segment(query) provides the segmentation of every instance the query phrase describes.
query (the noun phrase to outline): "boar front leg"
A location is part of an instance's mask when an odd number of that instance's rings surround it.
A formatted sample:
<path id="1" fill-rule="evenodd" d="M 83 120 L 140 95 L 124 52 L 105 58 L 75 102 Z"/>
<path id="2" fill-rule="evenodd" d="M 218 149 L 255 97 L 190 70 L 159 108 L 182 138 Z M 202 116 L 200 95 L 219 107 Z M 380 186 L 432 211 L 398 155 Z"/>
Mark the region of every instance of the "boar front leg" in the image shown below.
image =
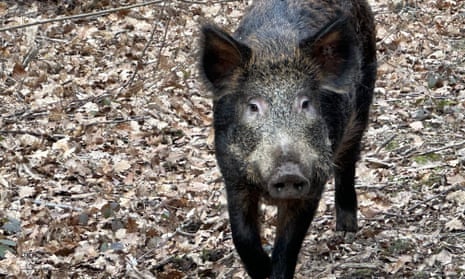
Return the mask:
<path id="1" fill-rule="evenodd" d="M 278 224 L 276 237 L 272 255 L 272 270 L 271 279 L 289 279 L 293 278 L 298 257 L 299 252 L 304 238 L 312 220 L 319 200 L 315 201 L 301 200 L 303 201 L 292 201 L 293 204 L 278 205 Z"/>
<path id="2" fill-rule="evenodd" d="M 245 186 L 227 185 L 227 190 L 228 208 L 232 234 L 234 244 L 239 255 L 245 266 L 247 273 L 254 279 L 260 279 L 269 278 L 271 271 L 271 262 L 269 257 L 262 248 L 260 236 L 260 229 L 258 221 L 258 209 L 259 195 L 251 191 Z"/>

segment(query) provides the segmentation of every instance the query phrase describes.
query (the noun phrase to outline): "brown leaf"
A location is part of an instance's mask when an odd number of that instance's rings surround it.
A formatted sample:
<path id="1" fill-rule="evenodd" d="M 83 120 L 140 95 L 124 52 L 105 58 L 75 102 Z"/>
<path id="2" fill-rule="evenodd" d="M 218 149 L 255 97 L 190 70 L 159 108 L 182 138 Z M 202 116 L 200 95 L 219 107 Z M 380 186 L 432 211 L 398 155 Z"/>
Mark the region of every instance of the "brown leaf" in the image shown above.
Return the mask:
<path id="1" fill-rule="evenodd" d="M 18 63 L 15 63 L 14 68 L 13 66 L 12 76 L 14 79 L 19 80 L 26 77 L 27 73 L 22 64 Z"/>

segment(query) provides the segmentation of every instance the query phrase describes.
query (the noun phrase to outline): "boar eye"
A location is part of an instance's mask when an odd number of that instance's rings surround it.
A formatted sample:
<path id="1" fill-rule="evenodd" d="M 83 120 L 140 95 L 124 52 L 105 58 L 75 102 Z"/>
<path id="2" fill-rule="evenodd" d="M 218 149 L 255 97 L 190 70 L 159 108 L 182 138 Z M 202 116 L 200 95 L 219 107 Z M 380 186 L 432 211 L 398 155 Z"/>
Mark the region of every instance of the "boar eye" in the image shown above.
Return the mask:
<path id="1" fill-rule="evenodd" d="M 245 113 L 244 115 L 246 120 L 251 120 L 256 119 L 261 116 L 265 113 L 268 106 L 267 101 L 260 97 L 256 97 L 249 100 L 246 107 Z"/>
<path id="2" fill-rule="evenodd" d="M 259 112 L 259 108 L 257 104 L 253 103 L 249 103 L 248 105 L 249 111 L 255 113 Z"/>
<path id="3" fill-rule="evenodd" d="M 259 113 L 263 113 L 266 108 L 266 101 L 259 97 L 255 98 L 253 98 L 249 100 L 247 106 L 248 112 L 254 114 Z"/>
<path id="4" fill-rule="evenodd" d="M 302 96 L 297 100 L 299 100 L 300 106 L 300 111 L 309 111 L 307 110 L 311 109 L 311 103 L 308 97 L 304 96 Z"/>
<path id="5" fill-rule="evenodd" d="M 311 115 L 313 112 L 313 107 L 311 102 L 309 98 L 305 96 L 300 96 L 297 100 L 296 104 L 297 108 L 296 108 L 298 112 L 303 112 Z"/>
<path id="6" fill-rule="evenodd" d="M 305 101 L 304 99 L 301 103 L 301 108 L 302 110 L 306 110 L 308 109 L 310 105 L 310 101 L 305 99 Z"/>

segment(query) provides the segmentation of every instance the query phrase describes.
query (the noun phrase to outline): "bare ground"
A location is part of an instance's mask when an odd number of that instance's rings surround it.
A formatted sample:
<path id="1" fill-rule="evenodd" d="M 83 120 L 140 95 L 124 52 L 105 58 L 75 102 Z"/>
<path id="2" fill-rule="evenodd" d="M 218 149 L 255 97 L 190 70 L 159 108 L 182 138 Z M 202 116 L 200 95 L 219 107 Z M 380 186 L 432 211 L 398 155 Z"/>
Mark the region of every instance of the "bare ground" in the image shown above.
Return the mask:
<path id="1" fill-rule="evenodd" d="M 150 5 L 123 10 L 117 7 L 136 4 L 142 1 L 51 1 L 0 1 L 0 278 L 245 278 L 245 274 L 231 241 L 221 177 L 216 167 L 212 148 L 211 103 L 207 93 L 198 80 L 196 67 L 199 23 L 207 19 L 233 30 L 249 2 L 152 1 Z M 296 278 L 465 278 L 465 30 L 465 3 L 459 0 L 421 1 L 371 0 L 376 15 L 379 74 L 370 125 L 365 138 L 365 148 L 358 169 L 359 233 L 343 235 L 334 231 L 333 185 L 329 183 L 301 252 Z M 268 250 L 272 247 L 275 219 L 275 208 L 263 206 L 263 244 Z M 77 18 L 52 21 L 15 29 L 10 27 L 69 16 L 84 15 Z M 87 15 L 106 10 L 110 12 Z"/>

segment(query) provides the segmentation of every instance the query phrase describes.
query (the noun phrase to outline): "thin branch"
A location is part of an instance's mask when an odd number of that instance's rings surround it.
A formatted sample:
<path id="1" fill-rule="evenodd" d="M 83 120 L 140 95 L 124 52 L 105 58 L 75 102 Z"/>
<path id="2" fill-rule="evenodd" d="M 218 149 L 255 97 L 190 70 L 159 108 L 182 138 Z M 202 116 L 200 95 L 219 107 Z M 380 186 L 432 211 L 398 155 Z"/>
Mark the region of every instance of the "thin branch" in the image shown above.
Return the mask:
<path id="1" fill-rule="evenodd" d="M 153 269 L 158 269 L 171 262 L 175 257 L 175 255 L 171 255 L 169 256 L 164 259 L 163 259 L 153 266 Z"/>
<path id="2" fill-rule="evenodd" d="M 378 168 L 390 168 L 394 166 L 393 164 L 386 162 L 383 161 L 376 158 L 366 157 L 365 156 L 364 161 L 365 161 L 377 167 Z"/>
<path id="3" fill-rule="evenodd" d="M 101 121 L 93 122 L 86 124 L 83 126 L 88 127 L 98 125 L 114 124 L 118 124 L 133 121 L 138 121 L 143 120 L 147 118 L 146 116 L 137 116 L 135 117 L 123 119 L 117 119 L 105 121 Z"/>
<path id="4" fill-rule="evenodd" d="M 41 116 L 46 116 L 50 113 L 47 110 L 43 109 L 27 110 L 24 109 L 22 110 L 9 115 L 3 116 L 1 116 L 5 119 L 12 119 L 16 120 L 21 119 L 26 119 L 24 118 L 30 119 Z M 12 120 L 8 120 L 8 124 L 9 123 L 15 122 Z"/>
<path id="5" fill-rule="evenodd" d="M 408 157 L 415 156 L 422 156 L 426 155 L 440 151 L 447 149 L 460 147 L 463 145 L 465 145 L 465 141 L 461 141 L 463 142 L 454 143 L 441 147 L 430 150 L 424 152 L 418 153 L 413 153 L 408 155 Z"/>
<path id="6" fill-rule="evenodd" d="M 169 17 L 166 23 L 166 25 L 162 41 L 161 40 L 162 44 L 159 49 L 157 57 L 157 62 L 155 66 L 155 72 L 157 71 L 160 64 L 161 56 L 162 52 L 166 45 L 166 40 L 168 32 L 168 28 L 171 20 L 171 17 Z"/>
<path id="7" fill-rule="evenodd" d="M 182 230 L 180 229 L 182 228 L 177 228 L 176 230 L 176 234 L 177 233 L 184 236 L 191 237 L 195 237 L 196 235 L 197 234 L 193 233 L 186 232 Z"/>
<path id="8" fill-rule="evenodd" d="M 4 134 L 21 135 L 30 135 L 41 138 L 44 138 L 50 141 L 54 141 L 53 142 L 57 141 L 57 140 L 65 137 L 64 135 L 60 135 L 56 134 L 57 135 L 51 135 L 44 133 L 35 132 L 31 131 L 19 130 L 0 130 L 0 134 Z"/>
<path id="9" fill-rule="evenodd" d="M 336 266 L 336 268 L 347 269 L 378 269 L 379 267 L 378 265 L 374 263 L 364 262 L 350 262 L 346 263 L 342 263 Z"/>
<path id="10" fill-rule="evenodd" d="M 75 109 L 79 107 L 88 102 L 92 102 L 97 103 L 105 99 L 106 98 L 108 98 L 113 95 L 110 93 L 105 93 L 101 95 L 88 97 L 83 99 L 79 99 L 73 100 L 68 104 L 66 108 L 66 112 L 68 113 L 73 109 Z M 112 90 L 113 89 L 108 89 L 107 91 L 111 92 Z"/>
<path id="11" fill-rule="evenodd" d="M 229 0 L 211 1 L 203 1 L 185 0 L 178 0 L 181 2 L 191 4 L 209 5 L 215 4 L 219 4 L 232 2 L 236 2 L 238 0 Z"/>
<path id="12" fill-rule="evenodd" d="M 1 27 L 0 32 L 9 31 L 20 29 L 36 25 L 46 24 L 47 23 L 63 21 L 68 20 L 73 20 L 85 18 L 90 17 L 106 15 L 108 14 L 126 10 L 141 7 L 156 4 L 158 4 L 165 1 L 163 0 L 156 0 L 154 1 L 150 1 L 126 6 L 110 9 L 94 12 L 86 13 L 70 16 L 61 17 L 57 18 L 41 20 L 29 23 L 13 26 Z"/>
<path id="13" fill-rule="evenodd" d="M 156 24 L 154 23 L 152 31 L 150 36 L 137 62 L 136 68 L 135 69 L 130 79 L 123 85 L 121 89 L 123 89 L 129 86 L 134 80 L 138 72 L 141 67 L 142 61 L 148 48 L 152 42 L 153 40 L 156 29 Z M 160 46 L 158 61 L 159 61 L 160 56 L 162 48 L 163 49 L 166 36 L 170 22 L 170 17 L 169 17 L 166 23 L 165 33 L 163 39 L 162 43 L 163 43 L 161 47 Z M 165 10 L 165 6 L 163 3 L 161 13 L 162 15 Z"/>
<path id="14" fill-rule="evenodd" d="M 443 191 L 442 192 L 431 197 L 416 204 L 407 209 L 407 211 L 411 211 L 422 205 L 427 203 L 430 202 L 430 201 L 443 196 L 451 192 L 458 190 L 462 190 L 463 188 L 464 187 L 460 185 L 456 185 L 452 187 Z"/>
<path id="15" fill-rule="evenodd" d="M 79 207 L 74 207 L 69 205 L 53 203 L 40 200 L 34 200 L 33 203 L 41 206 L 42 205 L 48 207 L 65 209 L 69 210 L 78 211 L 83 211 L 83 209 Z"/>
<path id="16" fill-rule="evenodd" d="M 397 135 L 398 134 L 394 134 L 392 135 L 388 138 L 379 146 L 378 147 L 375 152 L 375 154 L 378 154 L 381 150 L 383 148 L 387 145 L 392 141 L 394 140 L 394 139 Z"/>
<path id="17" fill-rule="evenodd" d="M 66 135 L 60 134 L 56 134 L 50 135 L 50 134 L 31 131 L 23 130 L 0 130 L 0 134 L 24 135 L 30 135 L 41 138 L 44 138 L 50 141 L 55 142 L 58 140 L 66 137 Z M 117 124 L 133 121 L 138 121 L 143 120 L 147 118 L 147 116 L 137 116 L 135 117 L 128 118 L 122 119 L 116 119 L 105 121 L 98 121 L 89 123 L 84 125 L 86 128 L 89 127 L 98 125 Z"/>

